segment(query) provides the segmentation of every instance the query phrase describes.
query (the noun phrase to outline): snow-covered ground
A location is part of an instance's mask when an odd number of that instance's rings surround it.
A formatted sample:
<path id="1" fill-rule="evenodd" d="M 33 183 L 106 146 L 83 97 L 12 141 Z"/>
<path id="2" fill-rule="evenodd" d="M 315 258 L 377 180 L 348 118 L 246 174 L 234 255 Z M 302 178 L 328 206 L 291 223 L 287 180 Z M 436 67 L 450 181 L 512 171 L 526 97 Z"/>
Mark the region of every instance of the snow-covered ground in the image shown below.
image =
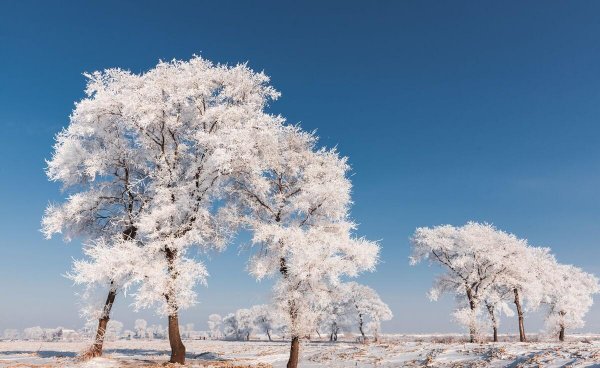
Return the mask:
<path id="1" fill-rule="evenodd" d="M 600 336 L 581 336 L 565 343 L 547 342 L 518 343 L 514 342 L 502 342 L 494 344 L 473 344 L 456 342 L 456 338 L 409 335 L 386 336 L 381 343 L 362 344 L 353 342 L 308 342 L 303 345 L 300 367 L 514 367 L 600 367 Z M 159 367 L 168 359 L 168 341 L 162 340 L 145 341 L 135 340 L 122 340 L 105 343 L 105 357 L 77 363 L 76 355 L 87 346 L 87 342 L 58 342 L 0 341 L 0 367 L 76 367 L 80 368 L 113 367 Z M 187 365 L 193 367 L 285 367 L 289 347 L 287 342 L 276 342 L 254 341 L 246 342 L 206 341 L 185 341 L 188 353 Z"/>

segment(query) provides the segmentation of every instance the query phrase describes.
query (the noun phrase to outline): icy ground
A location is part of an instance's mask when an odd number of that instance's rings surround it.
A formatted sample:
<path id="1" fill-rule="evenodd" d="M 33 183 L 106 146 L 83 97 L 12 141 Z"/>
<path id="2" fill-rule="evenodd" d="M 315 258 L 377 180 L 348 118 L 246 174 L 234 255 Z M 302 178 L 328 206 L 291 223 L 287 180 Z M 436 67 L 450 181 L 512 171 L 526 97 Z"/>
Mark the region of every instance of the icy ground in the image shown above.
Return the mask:
<path id="1" fill-rule="evenodd" d="M 600 367 L 600 336 L 583 336 L 562 344 L 554 342 L 536 342 L 528 343 L 502 342 L 494 344 L 472 344 L 456 342 L 455 338 L 436 338 L 424 336 L 395 336 L 386 336 L 381 343 L 362 344 L 353 342 L 310 342 L 303 345 L 300 367 L 495 367 L 574 367 Z M 88 345 L 84 342 L 0 341 L 0 367 L 72 367 L 83 368 L 124 367 L 161 367 L 168 358 L 168 341 L 160 340 L 145 341 L 135 340 L 119 340 L 105 343 L 105 357 L 77 363 L 76 355 Z M 284 367 L 288 354 L 288 343 L 259 341 L 241 342 L 211 341 L 185 341 L 188 353 L 186 365 L 192 367 Z"/>

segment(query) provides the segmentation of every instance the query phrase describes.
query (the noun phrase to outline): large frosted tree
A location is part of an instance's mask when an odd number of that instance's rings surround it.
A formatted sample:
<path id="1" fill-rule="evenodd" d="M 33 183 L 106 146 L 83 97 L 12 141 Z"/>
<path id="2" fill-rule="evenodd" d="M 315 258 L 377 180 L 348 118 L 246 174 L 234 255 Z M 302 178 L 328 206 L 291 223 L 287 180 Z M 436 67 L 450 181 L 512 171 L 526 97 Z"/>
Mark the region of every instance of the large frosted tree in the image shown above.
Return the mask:
<path id="1" fill-rule="evenodd" d="M 346 175 L 349 168 L 345 160 L 332 150 L 316 149 L 315 136 L 291 127 L 280 131 L 272 151 L 265 153 L 266 170 L 241 176 L 230 188 L 230 194 L 240 206 L 239 211 L 246 224 L 253 232 L 252 243 L 256 250 L 249 263 L 249 271 L 258 279 L 277 277 L 274 289 L 274 304 L 288 328 L 292 338 L 288 368 L 297 367 L 299 357 L 300 339 L 314 331 L 319 312 L 329 304 L 329 288 L 338 284 L 341 276 L 356 276 L 362 271 L 375 269 L 379 248 L 377 244 L 351 236 L 355 226 L 348 218 L 351 185 Z"/>
<path id="2" fill-rule="evenodd" d="M 57 135 L 52 158 L 48 161 L 47 174 L 50 180 L 60 182 L 68 195 L 65 202 L 48 206 L 42 222 L 42 229 L 47 239 L 56 233 L 62 233 L 67 242 L 77 237 L 89 242 L 87 247 L 122 240 L 131 241 L 136 239 L 138 218 L 145 209 L 149 194 L 146 189 L 148 170 L 143 153 L 136 148 L 134 136 L 127 134 L 128 127 L 118 123 L 115 113 L 120 110 L 122 104 L 112 96 L 120 92 L 120 87 L 115 85 L 109 92 L 97 75 L 88 75 L 87 98 L 78 103 L 71 117 L 69 126 Z M 111 309 L 115 299 L 120 280 L 109 277 L 105 282 L 109 289 L 105 304 L 96 316 L 99 320 L 94 342 L 87 354 L 91 357 L 100 355 Z M 111 73 L 120 78 L 126 78 L 128 74 L 114 69 Z"/>
<path id="3" fill-rule="evenodd" d="M 260 170 L 263 145 L 269 145 L 281 125 L 282 119 L 263 112 L 268 100 L 278 98 L 278 93 L 268 85 L 268 77 L 261 73 L 255 73 L 244 65 L 232 67 L 213 64 L 196 56 L 188 62 L 162 62 L 146 73 L 135 74 L 117 69 L 112 69 L 88 75 L 87 98 L 78 103 L 67 128 L 58 135 L 53 157 L 49 162 L 48 176 L 62 183 L 73 192 L 64 204 L 49 206 L 43 225 L 47 235 L 63 231 L 70 237 L 79 235 L 96 240 L 101 237 L 110 242 L 103 249 L 113 255 L 130 256 L 122 265 L 129 265 L 129 269 L 123 272 L 136 285 L 135 304 L 137 308 L 156 306 L 158 311 L 168 317 L 172 362 L 184 363 L 186 351 L 179 335 L 178 311 L 196 302 L 195 284 L 204 283 L 207 273 L 201 262 L 190 253 L 191 246 L 203 250 L 224 248 L 231 232 L 220 222 L 222 186 L 245 170 Z M 73 277 L 84 283 L 97 283 L 99 278 L 86 270 L 106 267 L 115 262 L 92 251 L 86 267 L 76 267 Z M 136 246 L 142 249 L 133 260 L 133 253 L 112 251 L 135 239 Z M 118 233 L 125 234 L 119 239 L 114 237 Z M 107 320 L 110 306 L 104 315 Z M 117 284 L 110 289 L 113 294 Z"/>

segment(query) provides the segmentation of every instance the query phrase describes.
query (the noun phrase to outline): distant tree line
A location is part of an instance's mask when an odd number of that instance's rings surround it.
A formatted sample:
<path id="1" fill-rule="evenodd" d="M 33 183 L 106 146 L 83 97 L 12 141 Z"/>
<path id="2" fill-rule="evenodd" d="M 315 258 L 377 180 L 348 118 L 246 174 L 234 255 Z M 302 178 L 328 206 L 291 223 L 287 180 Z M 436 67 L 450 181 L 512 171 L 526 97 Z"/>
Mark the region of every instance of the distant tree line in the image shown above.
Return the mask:
<path id="1" fill-rule="evenodd" d="M 498 341 L 498 329 L 501 314 L 511 316 L 515 314 L 510 305 L 514 305 L 516 311 L 520 341 L 527 341 L 525 326 L 525 312 L 543 309 L 546 315 L 545 322 L 547 332 L 556 336 L 560 341 L 564 341 L 566 330 L 585 326 L 584 317 L 593 302 L 593 295 L 600 291 L 598 280 L 594 275 L 587 273 L 572 265 L 560 264 L 547 248 L 530 246 L 526 240 L 500 230 L 489 224 L 470 222 L 460 227 L 446 225 L 429 228 L 418 228 L 412 238 L 413 252 L 411 258 L 411 265 L 426 260 L 441 267 L 444 272 L 438 276 L 429 294 L 431 300 L 436 300 L 444 293 L 455 295 L 458 305 L 453 315 L 458 322 L 467 328 L 472 342 L 481 340 L 484 326 L 489 325 L 493 333 L 493 341 Z"/>

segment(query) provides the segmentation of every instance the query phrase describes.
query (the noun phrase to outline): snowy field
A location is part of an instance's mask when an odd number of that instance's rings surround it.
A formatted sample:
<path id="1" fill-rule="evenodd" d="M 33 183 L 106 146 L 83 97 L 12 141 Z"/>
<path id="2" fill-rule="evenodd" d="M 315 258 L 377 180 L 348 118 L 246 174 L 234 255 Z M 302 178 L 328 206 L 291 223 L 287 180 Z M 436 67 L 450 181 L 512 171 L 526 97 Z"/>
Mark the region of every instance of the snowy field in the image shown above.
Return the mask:
<path id="1" fill-rule="evenodd" d="M 388 336 L 380 343 L 363 344 L 351 342 L 312 342 L 303 344 L 300 367 L 519 367 L 600 367 L 600 336 L 578 336 L 562 344 L 554 342 L 536 342 L 528 343 L 502 342 L 494 344 L 472 344 L 456 342 L 457 338 L 449 336 L 395 336 Z M 76 361 L 76 355 L 88 345 L 84 342 L 0 341 L 0 367 L 160 367 L 168 360 L 168 340 L 121 340 L 106 343 L 105 356 L 83 363 Z M 206 341 L 185 341 L 188 353 L 186 365 L 192 367 L 285 367 L 289 346 L 287 342 L 252 341 L 248 342 Z"/>

